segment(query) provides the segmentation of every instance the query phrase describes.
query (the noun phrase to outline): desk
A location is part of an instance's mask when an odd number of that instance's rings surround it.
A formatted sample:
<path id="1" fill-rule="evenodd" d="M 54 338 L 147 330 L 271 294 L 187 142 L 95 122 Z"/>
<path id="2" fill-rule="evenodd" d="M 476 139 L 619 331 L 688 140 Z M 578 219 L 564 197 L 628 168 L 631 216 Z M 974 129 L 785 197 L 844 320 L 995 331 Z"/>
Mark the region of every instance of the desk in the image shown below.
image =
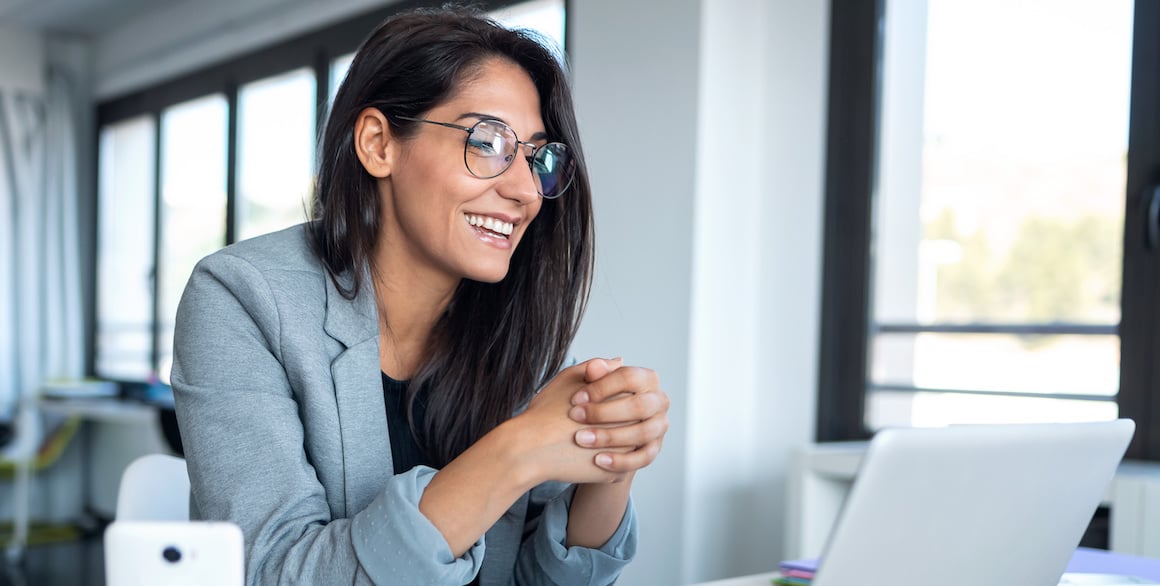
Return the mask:
<path id="1" fill-rule="evenodd" d="M 770 572 L 768 573 L 758 574 L 700 583 L 692 586 L 771 586 L 771 581 L 780 575 L 776 572 Z"/>
<path id="2" fill-rule="evenodd" d="M 112 398 L 88 398 L 84 399 L 41 399 L 39 408 L 45 413 L 67 416 L 80 416 L 86 421 L 85 432 L 80 439 L 84 444 L 82 480 L 85 487 L 85 506 L 100 517 L 113 518 L 115 514 L 116 497 L 121 473 L 135 458 L 152 453 L 170 453 L 161 431 L 158 407 L 138 401 Z"/>
<path id="3" fill-rule="evenodd" d="M 147 424 L 152 424 L 158 415 L 157 408 L 138 401 L 123 400 L 114 398 L 93 398 L 89 399 L 42 399 L 39 404 L 40 409 L 45 413 L 66 416 L 78 415 L 89 421 L 116 423 Z"/>
<path id="4" fill-rule="evenodd" d="M 1078 548 L 1065 570 L 1070 573 L 1086 573 L 1119 574 L 1160 581 L 1160 559 L 1142 557 L 1084 548 Z M 779 576 L 776 572 L 764 573 L 700 583 L 693 586 L 771 586 L 771 580 Z"/>
<path id="5" fill-rule="evenodd" d="M 79 502 L 68 505 L 79 507 L 77 511 L 68 511 L 68 516 L 79 516 L 88 512 L 110 520 L 115 514 L 116 498 L 121 472 L 135 458 L 150 453 L 169 453 L 160 431 L 158 408 L 141 402 L 111 398 L 80 398 L 58 399 L 43 398 L 32 402 L 26 422 L 35 422 L 35 429 L 39 429 L 40 414 L 68 417 L 79 416 L 86 422 L 81 432 L 73 441 L 80 444 L 81 454 L 79 465 L 73 460 L 74 471 L 68 473 L 79 477 L 80 491 Z M 14 535 L 8 551 L 9 560 L 22 558 L 27 539 L 31 504 L 32 471 L 31 460 L 20 462 L 15 482 L 13 499 Z"/>

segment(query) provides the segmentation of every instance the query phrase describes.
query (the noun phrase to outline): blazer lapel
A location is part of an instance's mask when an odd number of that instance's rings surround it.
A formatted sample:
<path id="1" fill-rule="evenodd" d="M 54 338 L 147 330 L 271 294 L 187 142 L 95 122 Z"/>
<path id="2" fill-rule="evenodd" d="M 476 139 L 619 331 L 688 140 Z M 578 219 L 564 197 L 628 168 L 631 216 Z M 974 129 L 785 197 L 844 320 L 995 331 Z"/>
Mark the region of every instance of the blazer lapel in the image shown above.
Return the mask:
<path id="1" fill-rule="evenodd" d="M 393 468 L 379 363 L 378 324 L 377 310 L 369 274 L 364 272 L 363 286 L 355 300 L 347 299 L 341 295 L 331 280 L 327 279 L 327 302 L 324 329 L 328 335 L 343 344 L 346 349 L 337 356 L 331 364 L 343 449 L 343 465 L 345 484 L 346 516 L 350 516 L 366 507 L 380 493 L 393 472 Z M 343 285 L 348 288 L 352 281 L 344 273 Z"/>

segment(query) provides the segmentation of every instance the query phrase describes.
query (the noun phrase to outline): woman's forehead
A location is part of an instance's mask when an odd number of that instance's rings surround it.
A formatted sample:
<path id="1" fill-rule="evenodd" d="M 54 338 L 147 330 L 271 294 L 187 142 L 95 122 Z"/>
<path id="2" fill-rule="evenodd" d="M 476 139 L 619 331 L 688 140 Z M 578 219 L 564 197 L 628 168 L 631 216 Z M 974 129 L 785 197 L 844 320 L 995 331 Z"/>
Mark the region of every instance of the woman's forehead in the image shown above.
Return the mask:
<path id="1" fill-rule="evenodd" d="M 459 83 L 450 99 L 434 108 L 431 112 L 474 122 L 481 118 L 497 119 L 508 125 L 521 136 L 530 136 L 545 131 L 540 110 L 540 95 L 529 74 L 521 67 L 509 61 L 500 59 L 489 59 L 483 63 L 473 75 L 468 76 Z"/>

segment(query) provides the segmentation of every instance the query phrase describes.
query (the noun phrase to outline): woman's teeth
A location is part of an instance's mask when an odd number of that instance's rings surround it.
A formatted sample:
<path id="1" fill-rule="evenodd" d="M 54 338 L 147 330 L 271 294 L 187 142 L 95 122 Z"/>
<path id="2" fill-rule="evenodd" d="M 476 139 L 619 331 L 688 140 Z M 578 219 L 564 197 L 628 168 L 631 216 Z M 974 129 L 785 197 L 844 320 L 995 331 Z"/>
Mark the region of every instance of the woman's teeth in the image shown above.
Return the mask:
<path id="1" fill-rule="evenodd" d="M 511 235 L 514 229 L 514 224 L 506 222 L 490 217 L 471 214 L 465 214 L 465 218 L 470 225 L 485 229 L 506 237 Z"/>

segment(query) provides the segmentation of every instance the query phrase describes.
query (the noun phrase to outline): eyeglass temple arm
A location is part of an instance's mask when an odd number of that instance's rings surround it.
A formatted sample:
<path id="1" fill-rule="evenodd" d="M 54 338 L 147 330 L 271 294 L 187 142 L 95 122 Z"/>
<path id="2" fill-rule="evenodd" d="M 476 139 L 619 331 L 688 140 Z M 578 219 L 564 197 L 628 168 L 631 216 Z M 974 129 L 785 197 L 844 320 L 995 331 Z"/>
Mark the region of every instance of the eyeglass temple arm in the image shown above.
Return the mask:
<path id="1" fill-rule="evenodd" d="M 409 121 L 426 123 L 461 130 L 471 134 L 473 130 L 473 127 L 468 127 L 451 123 L 441 122 L 405 116 L 396 116 L 396 118 Z"/>

